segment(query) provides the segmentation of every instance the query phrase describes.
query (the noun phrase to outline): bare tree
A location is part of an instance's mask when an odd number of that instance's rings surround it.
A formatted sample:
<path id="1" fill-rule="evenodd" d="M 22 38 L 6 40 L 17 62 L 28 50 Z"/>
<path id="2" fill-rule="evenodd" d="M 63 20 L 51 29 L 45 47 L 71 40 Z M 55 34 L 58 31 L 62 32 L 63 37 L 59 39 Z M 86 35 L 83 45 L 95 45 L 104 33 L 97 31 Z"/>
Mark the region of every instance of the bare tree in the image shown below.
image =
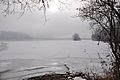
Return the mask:
<path id="1" fill-rule="evenodd" d="M 31 13 L 33 9 L 36 10 L 41 11 L 43 8 L 44 14 L 46 13 L 46 9 L 49 8 L 50 5 L 49 4 L 50 2 L 54 2 L 55 0 L 0 0 L 0 9 L 2 9 L 2 14 L 3 12 L 5 16 L 12 14 L 18 13 L 22 16 L 25 12 L 29 10 Z M 66 1 L 58 0 L 57 1 L 60 3 L 57 5 L 61 5 L 58 7 L 62 9 L 62 7 L 63 7 L 67 8 L 69 5 L 70 7 L 70 5 L 67 0 Z"/>
<path id="2" fill-rule="evenodd" d="M 91 25 L 93 29 L 97 30 L 102 32 L 103 30 L 106 35 L 107 33 L 107 36 L 109 36 L 108 44 L 109 44 L 111 49 L 114 60 L 115 60 L 114 63 L 113 69 L 115 73 L 116 80 L 119 79 L 120 79 L 120 64 L 119 66 L 120 62 L 120 39 L 119 35 L 120 31 L 119 33 L 120 29 L 119 31 L 120 27 L 120 1 L 118 0 L 83 0 L 86 1 L 86 6 L 80 7 L 82 8 L 78 8 L 76 9 L 80 11 L 79 12 L 78 17 L 83 17 L 81 18 L 86 19 L 92 21 L 92 24 Z"/>
<path id="3" fill-rule="evenodd" d="M 115 61 L 114 62 L 113 69 L 116 75 L 114 76 L 118 79 L 120 79 L 120 64 L 119 66 L 120 62 L 120 39 L 119 34 L 120 36 L 119 32 L 120 26 L 120 0 L 80 0 L 86 3 L 86 5 L 80 8 L 77 8 L 78 11 L 79 9 L 79 13 L 78 17 L 83 17 L 81 18 L 86 19 L 92 21 L 93 21 L 91 25 L 93 29 L 94 27 L 95 29 L 96 30 L 100 30 L 98 31 L 103 32 L 109 36 L 108 44 L 110 45 L 113 57 Z M 0 0 L 0 5 L 3 10 L 3 13 L 5 13 L 5 15 L 13 14 L 19 10 L 21 13 L 22 16 L 26 10 L 30 10 L 31 12 L 31 9 L 36 8 L 39 10 L 42 10 L 40 9 L 44 8 L 44 12 L 45 12 L 47 7 L 49 7 L 49 6 L 48 2 L 52 0 Z"/>
<path id="4" fill-rule="evenodd" d="M 80 35 L 76 33 L 72 36 L 73 40 L 77 41 L 80 40 L 81 40 L 79 36 Z"/>
<path id="5" fill-rule="evenodd" d="M 16 13 L 21 13 L 22 16 L 24 14 L 26 10 L 32 11 L 32 9 L 38 9 L 39 10 L 44 9 L 45 12 L 46 10 L 46 8 L 49 7 L 49 3 L 48 5 L 49 1 L 52 1 L 50 0 L 0 0 L 0 7 L 5 15 L 5 16 L 8 15 Z"/>

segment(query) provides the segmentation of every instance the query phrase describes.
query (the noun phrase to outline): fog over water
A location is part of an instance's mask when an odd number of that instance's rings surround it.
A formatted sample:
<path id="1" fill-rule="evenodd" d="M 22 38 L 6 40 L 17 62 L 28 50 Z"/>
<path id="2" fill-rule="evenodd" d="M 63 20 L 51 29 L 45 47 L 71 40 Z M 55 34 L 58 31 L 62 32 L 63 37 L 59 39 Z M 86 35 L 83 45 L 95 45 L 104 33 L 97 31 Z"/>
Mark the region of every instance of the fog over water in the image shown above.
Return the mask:
<path id="1" fill-rule="evenodd" d="M 67 40 L 56 40 L 58 41 L 52 40 L 50 41 L 48 40 L 44 41 L 13 41 L 7 42 L 8 44 L 3 46 L 3 49 L 5 50 L 0 51 L 0 56 L 1 54 L 0 58 L 1 60 L 12 59 L 41 59 L 56 58 L 60 58 L 64 57 L 62 58 L 68 57 L 68 58 L 72 57 L 89 58 L 96 58 L 94 59 L 98 58 L 98 53 L 102 54 L 100 55 L 107 55 L 108 51 L 108 46 L 104 43 L 100 43 L 100 45 L 97 45 L 98 42 L 97 41 L 85 40 L 79 41 L 75 42 L 77 41 Z M 7 47 L 6 51 L 4 48 L 6 48 Z M 102 56 L 104 57 L 106 56 Z"/>
<path id="2" fill-rule="evenodd" d="M 98 46 L 98 41 L 92 41 L 91 38 L 92 30 L 90 30 L 90 28 L 89 21 L 82 20 L 81 18 L 76 17 L 77 12 L 78 13 L 75 8 L 82 6 L 82 2 L 80 5 L 79 0 L 63 0 L 66 1 L 70 1 L 70 5 L 63 5 L 62 8 L 59 8 L 60 4 L 57 3 L 58 0 L 51 0 L 51 2 L 49 6 L 51 7 L 46 9 L 46 13 L 44 15 L 44 10 L 39 11 L 35 9 L 30 10 L 32 11 L 26 10 L 24 14 L 25 15 L 20 16 L 19 13 L 5 16 L 0 7 L 0 60 L 0 80 L 18 80 L 28 78 L 47 74 L 52 74 L 58 72 L 65 74 L 69 71 L 74 73 L 75 72 L 79 72 L 83 71 L 83 73 L 86 69 L 91 68 L 90 70 L 94 70 L 99 73 L 103 72 L 102 71 L 101 68 L 101 64 L 98 58 L 99 53 L 101 57 L 107 61 L 106 56 L 109 52 L 107 43 L 101 42 Z M 75 33 L 77 36 L 77 38 L 75 38 Z"/>
<path id="3" fill-rule="evenodd" d="M 91 32 L 89 29 L 90 27 L 89 28 L 89 23 L 87 21 L 83 21 L 83 23 L 80 18 L 75 17 L 75 16 L 78 12 L 75 10 L 77 6 L 72 6 L 76 3 L 73 3 L 73 5 L 70 5 L 68 9 L 62 9 L 64 10 L 59 9 L 55 11 L 54 6 L 52 8 L 53 11 L 47 10 L 46 13 L 46 17 L 47 21 L 44 20 L 45 18 L 43 11 L 37 11 L 33 9 L 31 13 L 29 10 L 25 12 L 25 13 L 21 18 L 20 15 L 16 14 L 12 15 L 8 15 L 7 17 L 4 17 L 4 14 L 0 14 L 0 30 L 11 31 L 17 31 L 27 33 L 34 36 L 45 37 L 71 37 L 74 33 L 78 33 L 81 37 L 85 37 L 90 38 Z"/>

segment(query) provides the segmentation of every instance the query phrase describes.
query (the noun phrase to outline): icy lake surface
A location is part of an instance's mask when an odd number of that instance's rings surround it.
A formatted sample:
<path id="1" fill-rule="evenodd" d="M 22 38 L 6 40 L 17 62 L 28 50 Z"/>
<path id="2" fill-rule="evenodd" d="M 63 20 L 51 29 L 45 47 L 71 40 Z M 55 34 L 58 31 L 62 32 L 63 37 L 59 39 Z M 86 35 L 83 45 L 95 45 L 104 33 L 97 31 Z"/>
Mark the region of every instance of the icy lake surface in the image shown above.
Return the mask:
<path id="1" fill-rule="evenodd" d="M 62 41 L 63 40 L 59 40 L 55 41 L 17 41 L 11 42 L 13 41 L 5 42 L 9 44 L 7 44 L 8 49 L 6 50 L 0 51 L 0 60 L 15 59 L 44 59 L 53 58 L 74 57 L 79 57 L 86 58 L 93 57 L 91 58 L 98 57 L 98 54 L 96 53 L 106 53 L 107 51 L 106 52 L 107 48 L 107 45 L 106 44 L 101 42 L 100 45 L 97 45 L 98 42 L 96 41 L 87 40 L 75 41 L 70 40 L 66 41 L 68 40 Z"/>
<path id="2" fill-rule="evenodd" d="M 98 58 L 98 52 L 104 59 L 108 52 L 108 47 L 106 43 L 99 42 L 101 43 L 98 46 L 97 43 L 98 43 L 97 41 L 85 40 L 78 41 L 66 40 L 60 40 L 52 41 L 45 40 L 47 41 L 14 41 L 4 42 L 8 44 L 3 46 L 2 47 L 0 51 L 0 72 L 2 72 L 2 75 L 3 79 L 8 80 L 12 80 L 14 79 L 10 77 L 14 77 L 16 76 L 21 77 L 19 76 L 25 77 L 27 77 L 23 75 L 31 76 L 31 74 L 37 75 L 39 75 L 42 73 L 40 72 L 52 72 L 50 71 L 56 72 L 63 73 L 67 71 L 64 66 L 65 63 L 68 67 L 69 67 L 71 72 L 77 71 L 81 71 L 88 67 L 96 66 L 95 69 L 99 71 L 100 71 L 100 64 Z M 39 73 L 41 73 L 39 74 L 36 74 L 36 71 Z M 17 72 L 19 75 L 14 74 Z M 19 72 L 23 71 L 22 72 L 22 73 Z M 29 73 L 30 75 L 27 74 Z M 16 78 L 15 80 L 17 80 Z"/>

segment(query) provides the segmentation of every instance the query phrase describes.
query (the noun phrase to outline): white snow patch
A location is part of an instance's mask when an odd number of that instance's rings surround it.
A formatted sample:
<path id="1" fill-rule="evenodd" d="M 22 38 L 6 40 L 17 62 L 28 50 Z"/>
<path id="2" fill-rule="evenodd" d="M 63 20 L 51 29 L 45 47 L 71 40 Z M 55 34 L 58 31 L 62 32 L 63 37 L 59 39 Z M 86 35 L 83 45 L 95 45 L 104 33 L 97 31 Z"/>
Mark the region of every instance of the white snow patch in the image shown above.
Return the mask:
<path id="1" fill-rule="evenodd" d="M 74 80 L 85 80 L 87 79 L 83 79 L 80 77 L 75 77 Z"/>

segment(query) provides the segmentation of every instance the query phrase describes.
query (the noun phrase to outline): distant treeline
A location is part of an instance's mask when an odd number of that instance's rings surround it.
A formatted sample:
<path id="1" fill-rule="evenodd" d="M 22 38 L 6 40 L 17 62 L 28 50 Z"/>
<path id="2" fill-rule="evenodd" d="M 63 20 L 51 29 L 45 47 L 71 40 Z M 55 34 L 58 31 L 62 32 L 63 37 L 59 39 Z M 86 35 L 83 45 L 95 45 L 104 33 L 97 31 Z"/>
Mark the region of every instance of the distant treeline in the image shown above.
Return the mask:
<path id="1" fill-rule="evenodd" d="M 108 42 L 110 39 L 110 34 L 109 34 L 104 30 L 97 30 L 93 33 L 95 34 L 92 34 L 91 39 L 95 41 L 99 41 Z M 118 36 L 120 40 L 120 29 L 115 29 L 119 32 L 116 34 L 114 35 L 118 35 Z M 114 36 L 113 34 L 112 36 Z"/>
<path id="2" fill-rule="evenodd" d="M 32 40 L 33 38 L 27 34 L 20 32 L 6 31 L 0 31 L 0 40 L 4 41 L 8 41 L 13 40 L 11 41 L 16 40 Z"/>
<path id="3" fill-rule="evenodd" d="M 49 38 L 45 37 L 46 36 L 42 37 L 37 37 L 31 36 L 25 33 L 20 32 L 6 31 L 0 31 L 0 41 L 32 41 L 37 40 L 35 41 L 44 40 L 72 40 L 72 36 L 71 38 L 51 38 L 53 37 Z"/>
<path id="4" fill-rule="evenodd" d="M 57 36 L 59 37 L 51 37 L 41 36 L 43 37 L 37 36 L 39 37 L 32 36 L 22 32 L 8 31 L 0 31 L 0 41 L 35 41 L 33 40 L 37 41 L 50 40 L 75 40 L 73 39 L 78 40 L 92 40 L 89 38 L 80 38 L 78 34 L 76 37 L 76 34 L 72 36 L 71 34 L 71 37 L 63 37 L 65 38 L 61 37 Z"/>

